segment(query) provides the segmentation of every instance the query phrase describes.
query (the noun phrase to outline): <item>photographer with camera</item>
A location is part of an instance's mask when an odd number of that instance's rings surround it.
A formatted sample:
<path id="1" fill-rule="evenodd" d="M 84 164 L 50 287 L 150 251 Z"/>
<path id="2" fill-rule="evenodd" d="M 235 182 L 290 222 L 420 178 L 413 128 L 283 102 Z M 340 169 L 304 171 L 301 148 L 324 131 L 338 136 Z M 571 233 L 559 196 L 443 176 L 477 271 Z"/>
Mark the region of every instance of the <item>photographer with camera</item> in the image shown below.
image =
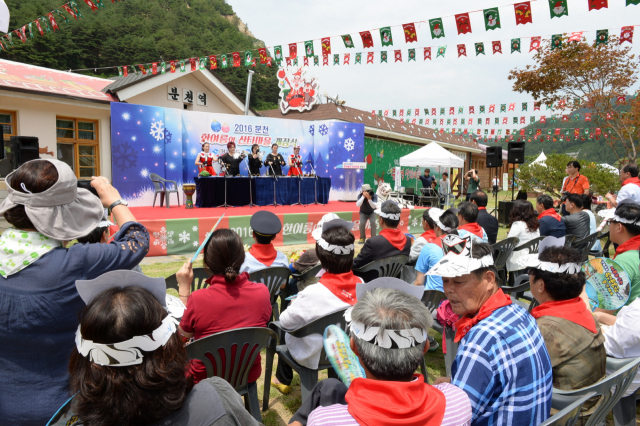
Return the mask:
<path id="1" fill-rule="evenodd" d="M 466 197 L 466 201 L 469 201 L 470 195 L 475 192 L 479 190 L 480 181 L 478 173 L 478 170 L 474 169 L 470 169 L 464 176 L 464 180 L 468 183 Z"/>
<path id="2" fill-rule="evenodd" d="M 376 237 L 376 215 L 374 211 L 377 207 L 378 197 L 372 190 L 369 184 L 363 184 L 361 190 L 361 192 L 358 196 L 356 204 L 359 208 L 360 218 L 359 231 L 360 229 L 360 238 L 357 244 L 364 244 L 366 237 L 366 222 L 369 220 L 371 228 L 371 237 Z"/>
<path id="3" fill-rule="evenodd" d="M 561 192 L 562 196 L 561 199 L 562 205 L 561 210 L 562 216 L 566 216 L 570 214 L 567 210 L 564 204 L 569 194 L 576 194 L 580 195 L 585 194 L 589 195 L 589 182 L 587 177 L 580 174 L 580 164 L 577 160 L 568 162 L 565 170 L 567 175 L 563 181 Z"/>

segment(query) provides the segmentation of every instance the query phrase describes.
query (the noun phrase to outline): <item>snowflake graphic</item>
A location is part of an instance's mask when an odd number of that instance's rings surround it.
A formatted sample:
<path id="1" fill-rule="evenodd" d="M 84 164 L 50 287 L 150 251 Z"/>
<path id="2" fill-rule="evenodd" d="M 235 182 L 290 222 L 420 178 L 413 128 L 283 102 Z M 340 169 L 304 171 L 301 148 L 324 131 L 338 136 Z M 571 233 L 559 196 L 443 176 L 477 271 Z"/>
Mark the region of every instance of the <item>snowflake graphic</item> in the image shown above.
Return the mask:
<path id="1" fill-rule="evenodd" d="M 190 242 L 190 234 L 185 231 L 183 231 L 183 232 L 179 234 L 179 240 L 184 244 L 186 244 L 189 240 Z"/>
<path id="2" fill-rule="evenodd" d="M 136 136 L 132 136 L 131 139 L 134 143 L 137 139 L 137 137 Z"/>
<path id="3" fill-rule="evenodd" d="M 328 128 L 325 124 L 321 124 L 319 128 L 319 131 L 323 137 L 324 136 L 328 133 Z"/>
<path id="4" fill-rule="evenodd" d="M 190 152 L 192 153 L 190 154 L 195 156 L 197 154 L 197 150 L 194 148 L 192 148 Z"/>
<path id="5" fill-rule="evenodd" d="M 414 218 L 411 223 L 412 227 L 417 227 L 418 225 L 418 219 L 416 218 Z"/>
<path id="6" fill-rule="evenodd" d="M 199 243 L 197 240 L 193 242 L 193 246 L 196 247 L 200 246 L 199 245 Z"/>
<path id="7" fill-rule="evenodd" d="M 128 120 L 132 117 L 131 116 L 128 112 L 124 112 L 121 116 L 124 121 L 130 121 Z"/>
<path id="8" fill-rule="evenodd" d="M 164 138 L 164 123 L 161 121 L 153 121 L 151 124 L 151 129 L 150 134 L 158 141 Z"/>
<path id="9" fill-rule="evenodd" d="M 338 137 L 341 138 L 344 136 L 344 132 L 340 131 L 338 133 Z"/>
<path id="10" fill-rule="evenodd" d="M 314 125 L 311 125 L 309 128 L 309 132 L 313 137 L 315 132 L 314 129 Z"/>
<path id="11" fill-rule="evenodd" d="M 164 131 L 164 138 L 165 144 L 167 144 L 172 142 L 172 133 L 165 128 Z"/>
<path id="12" fill-rule="evenodd" d="M 154 245 L 160 245 L 162 249 L 166 249 L 168 244 L 174 244 L 173 237 L 174 231 L 169 231 L 167 232 L 165 227 L 161 227 L 160 232 L 153 232 L 154 240 Z"/>
<path id="13" fill-rule="evenodd" d="M 159 145 L 154 145 L 153 148 L 153 153 L 157 154 L 161 153 L 161 149 Z"/>
<path id="14" fill-rule="evenodd" d="M 198 230 L 198 226 L 193 226 L 192 228 L 192 232 L 197 232 Z"/>
<path id="15" fill-rule="evenodd" d="M 344 148 L 348 151 L 352 151 L 355 147 L 355 142 L 350 138 L 349 138 L 344 141 Z"/>
<path id="16" fill-rule="evenodd" d="M 172 162 L 171 164 L 170 162 L 168 166 L 170 170 L 174 170 L 176 167 L 175 163 Z"/>
<path id="17" fill-rule="evenodd" d="M 137 153 L 134 149 L 129 143 L 126 142 L 121 144 L 115 145 L 112 150 L 112 154 L 113 164 L 119 169 L 123 172 L 131 168 L 136 167 L 137 163 Z"/>
<path id="18" fill-rule="evenodd" d="M 140 176 L 144 178 L 146 178 L 149 176 L 149 172 L 148 169 L 144 168 L 140 171 Z"/>

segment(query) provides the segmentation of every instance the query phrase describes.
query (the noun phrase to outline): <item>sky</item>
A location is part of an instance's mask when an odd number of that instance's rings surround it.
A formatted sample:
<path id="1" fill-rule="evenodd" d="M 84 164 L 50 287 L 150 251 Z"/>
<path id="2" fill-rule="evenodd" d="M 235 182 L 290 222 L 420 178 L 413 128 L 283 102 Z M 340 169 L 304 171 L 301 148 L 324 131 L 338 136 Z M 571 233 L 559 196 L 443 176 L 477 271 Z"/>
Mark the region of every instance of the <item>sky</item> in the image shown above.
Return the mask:
<path id="1" fill-rule="evenodd" d="M 348 106 L 368 111 L 374 110 L 442 107 L 461 106 L 480 105 L 517 103 L 520 112 L 520 102 L 533 102 L 531 95 L 514 92 L 508 76 L 510 70 L 533 64 L 533 52 L 529 54 L 530 37 L 541 36 L 548 39 L 553 34 L 583 31 L 588 41 L 593 42 L 596 30 L 609 29 L 609 33 L 619 37 L 622 26 L 640 25 L 640 5 L 625 6 L 625 0 L 609 0 L 609 9 L 588 11 L 588 0 L 568 0 L 569 16 L 550 19 L 548 0 L 531 0 L 533 23 L 515 26 L 514 0 L 394 0 L 322 0 L 226 0 L 254 35 L 268 46 L 282 45 L 284 55 L 288 57 L 288 43 L 298 42 L 298 53 L 304 52 L 304 40 L 317 39 L 314 43 L 315 54 L 320 55 L 320 38 L 331 36 L 332 53 L 351 53 L 351 65 L 342 66 L 334 66 L 331 57 L 329 66 L 311 66 L 307 75 L 318 76 L 321 93 L 339 97 Z M 392 28 L 394 46 L 382 48 L 378 31 L 372 31 L 374 49 L 364 49 L 358 32 L 415 22 L 419 41 L 406 45 L 401 26 Z M 483 13 L 470 13 L 472 32 L 458 36 L 453 15 L 499 6 L 502 28 L 485 32 Z M 442 17 L 446 37 L 432 40 L 427 20 Z M 372 51 L 376 51 L 374 64 L 366 65 L 366 53 L 361 65 L 354 65 L 356 52 Z M 635 27 L 633 51 L 637 58 L 640 51 L 640 27 Z M 339 35 L 351 34 L 356 49 L 346 49 Z M 510 53 L 511 38 L 521 38 L 521 53 Z M 503 54 L 492 54 L 491 43 L 495 40 L 501 40 Z M 474 46 L 475 42 L 483 42 L 487 54 L 476 56 Z M 466 43 L 467 57 L 458 58 L 456 45 Z M 435 58 L 438 45 L 448 45 L 445 58 Z M 393 49 L 402 49 L 403 62 L 394 63 Z M 423 61 L 423 49 L 432 45 L 432 60 Z M 416 62 L 407 62 L 408 48 L 416 48 Z M 379 64 L 380 50 L 388 50 L 388 63 Z"/>

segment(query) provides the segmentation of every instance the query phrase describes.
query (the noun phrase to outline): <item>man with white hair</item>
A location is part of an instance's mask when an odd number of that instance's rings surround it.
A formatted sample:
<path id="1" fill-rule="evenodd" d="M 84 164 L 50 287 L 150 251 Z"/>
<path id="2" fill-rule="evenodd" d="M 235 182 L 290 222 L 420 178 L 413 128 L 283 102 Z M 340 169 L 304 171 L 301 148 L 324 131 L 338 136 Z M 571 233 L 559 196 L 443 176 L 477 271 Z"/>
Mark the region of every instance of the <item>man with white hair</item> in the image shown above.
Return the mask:
<path id="1" fill-rule="evenodd" d="M 543 338 L 534 318 L 524 309 L 515 304 L 497 285 L 497 271 L 494 265 L 491 245 L 472 241 L 470 237 L 461 237 L 450 235 L 443 240 L 443 245 L 449 248 L 448 253 L 427 274 L 442 276 L 444 290 L 452 309 L 460 318 L 455 324 L 456 333 L 454 341 L 460 343 L 451 371 L 451 378 L 440 378 L 435 383 L 449 382 L 463 389 L 470 398 L 472 407 L 472 426 L 483 426 L 538 425 L 550 416 L 552 389 L 552 366 Z"/>
<path id="2" fill-rule="evenodd" d="M 354 379 L 348 388 L 341 382 L 335 379 L 327 379 L 318 383 L 311 394 L 290 421 L 291 425 L 327 426 L 332 425 L 351 426 L 374 424 L 382 426 L 403 424 L 428 425 L 468 425 L 471 418 L 471 408 L 468 396 L 455 386 L 445 383 L 435 386 L 427 384 L 423 376 L 414 373 L 420 364 L 422 356 L 428 349 L 427 333 L 432 324 L 431 312 L 420 302 L 423 289 L 393 278 L 379 278 L 367 284 L 356 285 L 358 303 L 345 316 L 351 321 L 349 347 L 350 361 L 359 362 L 367 377 Z"/>

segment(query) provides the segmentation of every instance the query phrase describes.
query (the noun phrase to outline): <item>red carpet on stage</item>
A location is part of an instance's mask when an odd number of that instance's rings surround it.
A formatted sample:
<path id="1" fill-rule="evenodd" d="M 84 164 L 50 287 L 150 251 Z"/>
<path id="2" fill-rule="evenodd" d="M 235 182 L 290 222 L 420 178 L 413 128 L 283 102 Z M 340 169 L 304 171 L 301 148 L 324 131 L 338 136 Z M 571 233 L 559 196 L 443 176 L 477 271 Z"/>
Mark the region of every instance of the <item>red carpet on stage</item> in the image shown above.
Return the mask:
<path id="1" fill-rule="evenodd" d="M 354 202 L 350 202 L 330 201 L 327 205 L 314 204 L 306 206 L 297 205 L 293 206 L 268 206 L 264 207 L 257 206 L 251 207 L 232 207 L 200 208 L 186 209 L 184 205 L 179 206 L 173 205 L 168 209 L 164 207 L 130 207 L 130 209 L 138 221 L 169 219 L 180 219 L 197 218 L 220 217 L 224 212 L 226 217 L 233 216 L 250 216 L 256 212 L 261 210 L 270 211 L 276 214 L 319 213 L 359 211 L 359 209 Z"/>
<path id="2" fill-rule="evenodd" d="M 220 208 L 201 208 L 187 209 L 183 206 L 161 207 L 132 207 L 131 211 L 138 221 L 146 227 L 150 235 L 150 249 L 147 256 L 160 256 L 177 254 L 184 255 L 192 255 L 221 216 L 225 215 L 217 227 L 232 229 L 239 234 L 245 244 L 250 245 L 254 243 L 250 223 L 251 215 L 262 210 L 270 211 L 278 216 L 282 224 L 282 230 L 273 242 L 276 246 L 314 243 L 311 233 L 323 216 L 328 213 L 336 213 L 340 218 L 354 222 L 353 233 L 359 239 L 359 209 L 354 202 L 344 202 L 334 201 L 324 205 L 262 207 Z M 402 209 L 399 230 L 419 235 L 423 232 L 421 225 L 422 209 L 409 210 Z M 370 236 L 370 226 L 368 222 L 366 234 Z"/>

